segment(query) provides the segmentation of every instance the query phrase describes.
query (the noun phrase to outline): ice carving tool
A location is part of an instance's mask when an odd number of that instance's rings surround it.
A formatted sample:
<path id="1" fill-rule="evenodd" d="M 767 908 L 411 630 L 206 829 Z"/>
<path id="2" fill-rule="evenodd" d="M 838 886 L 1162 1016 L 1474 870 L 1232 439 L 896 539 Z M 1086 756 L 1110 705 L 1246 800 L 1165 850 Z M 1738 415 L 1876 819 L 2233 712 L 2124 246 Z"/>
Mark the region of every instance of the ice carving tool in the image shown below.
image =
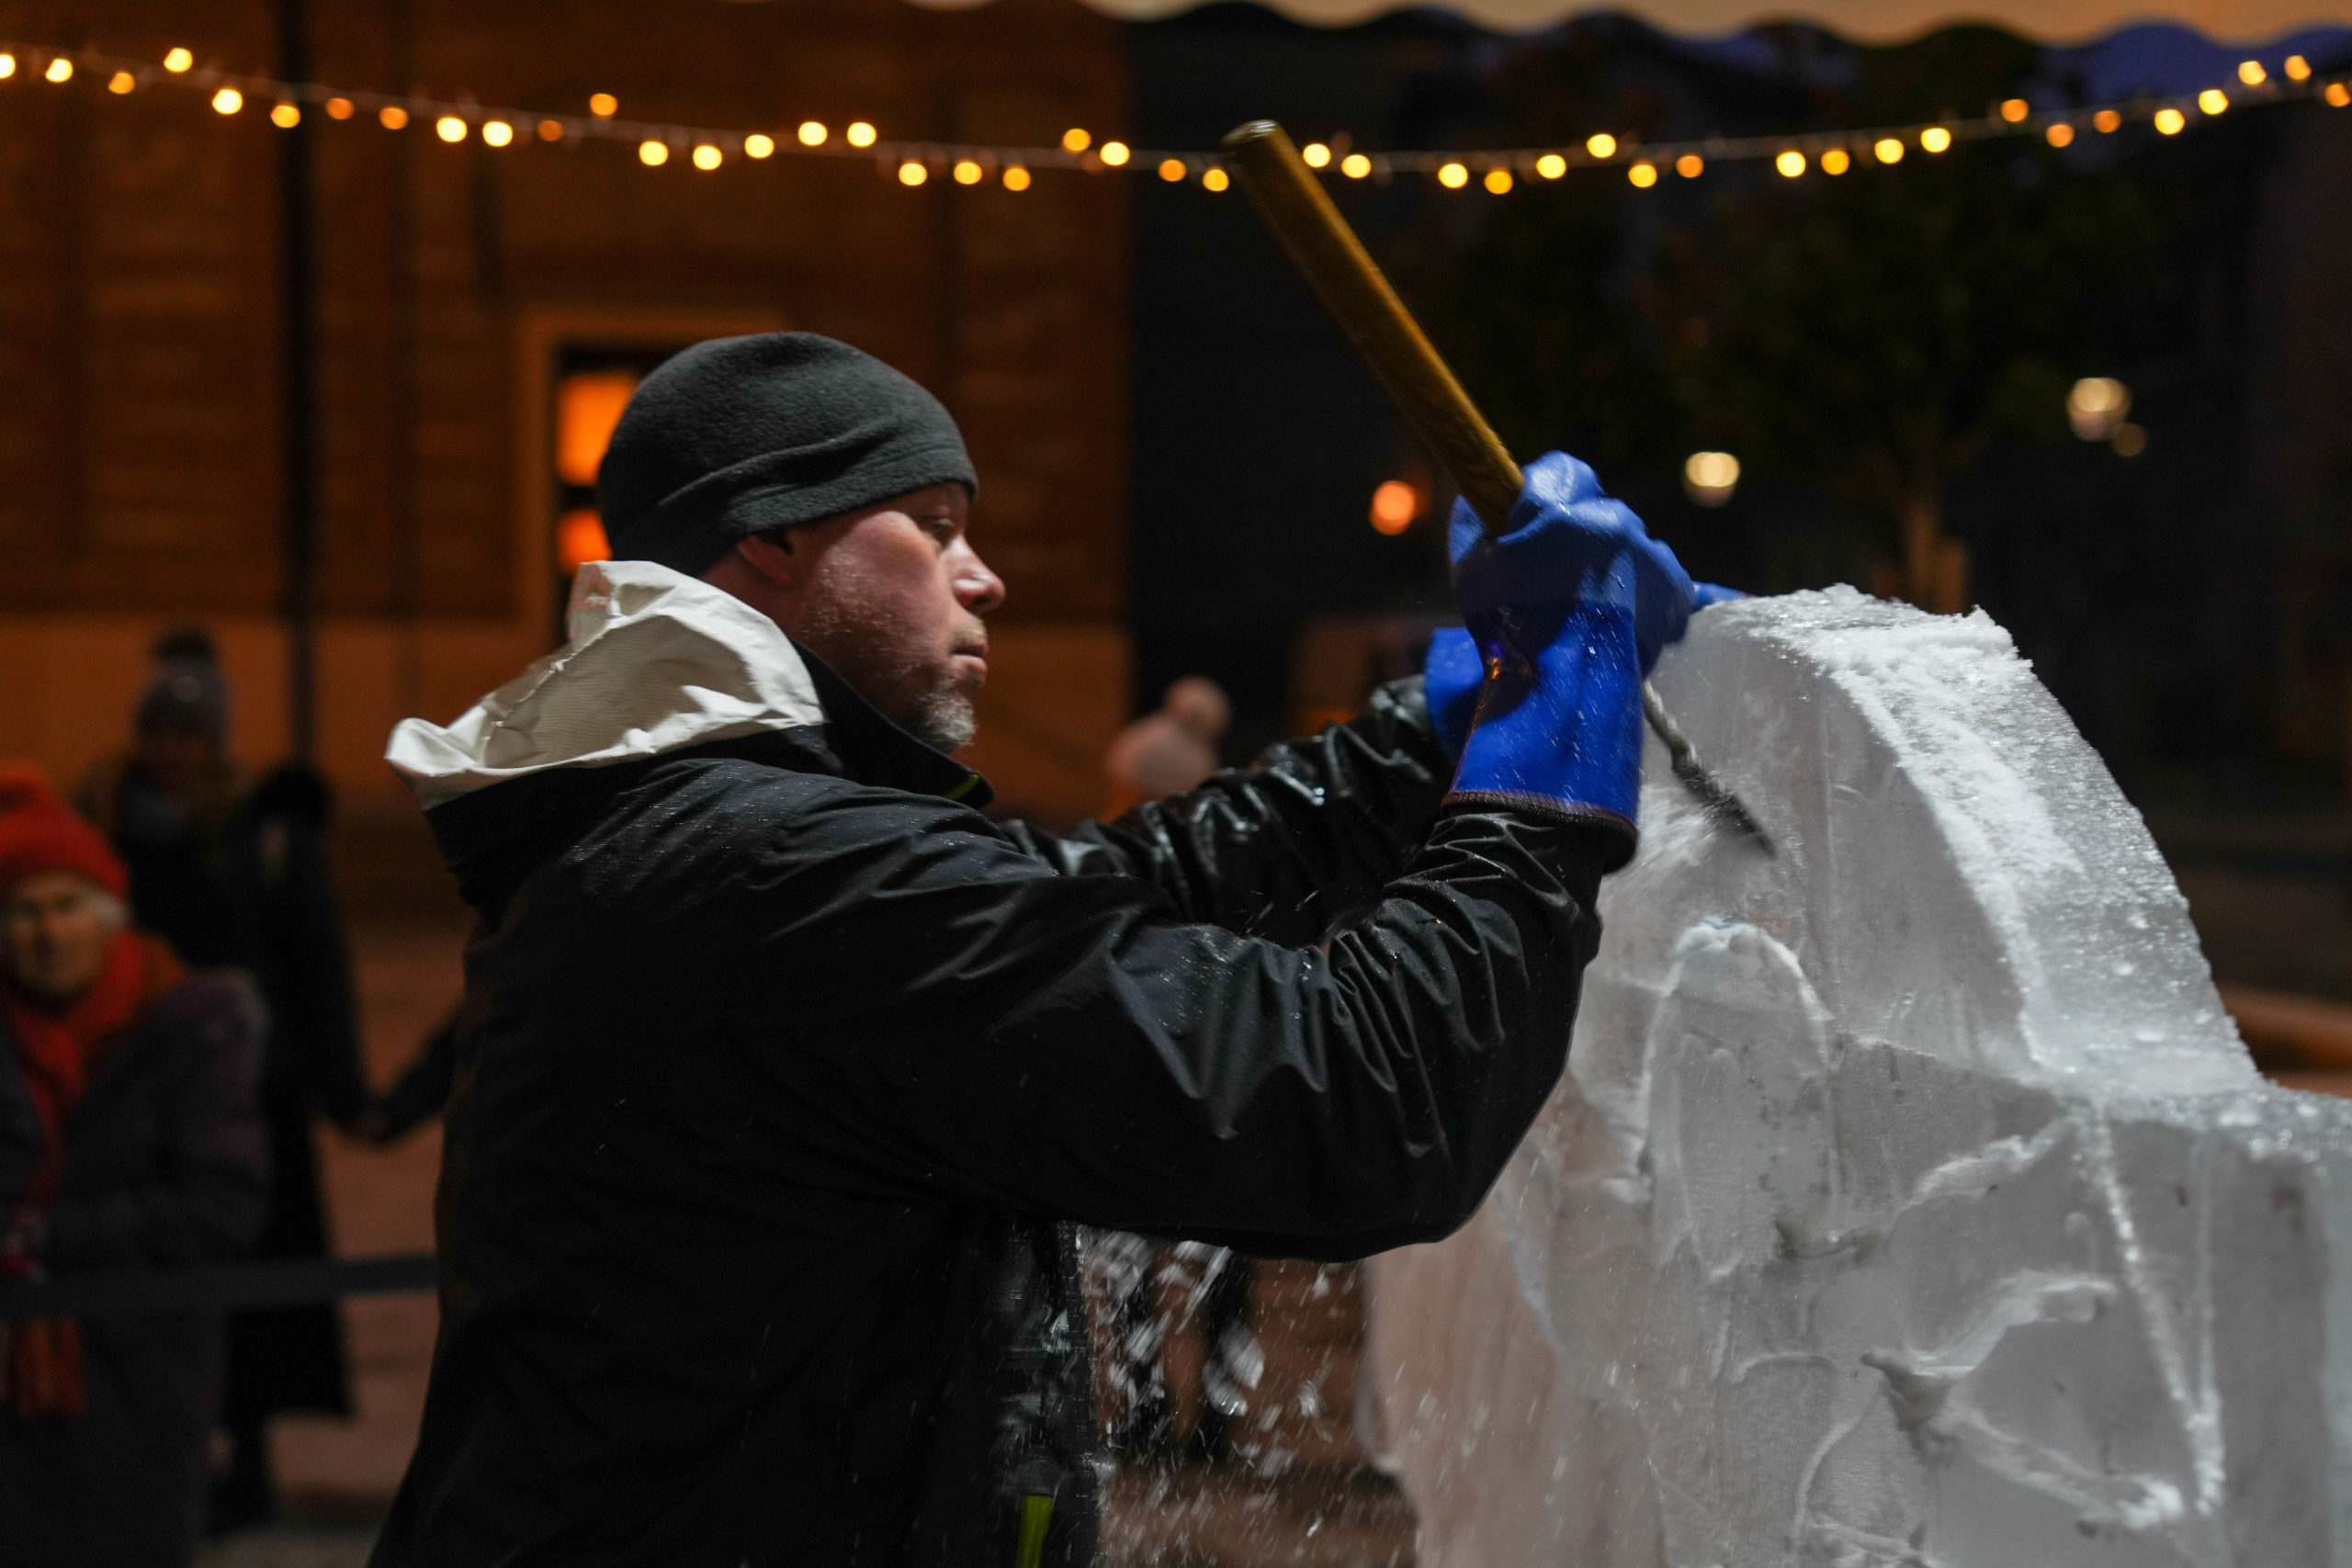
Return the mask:
<path id="1" fill-rule="evenodd" d="M 1521 471 L 1277 122 L 1258 119 L 1237 128 L 1222 140 L 1226 161 L 1260 214 L 1427 449 L 1442 466 L 1489 534 L 1498 532 L 1523 486 Z M 1771 853 L 1771 842 L 1738 797 L 1701 764 L 1689 741 L 1645 680 L 1642 691 L 1646 721 L 1667 749 L 1675 775 L 1714 819 Z"/>

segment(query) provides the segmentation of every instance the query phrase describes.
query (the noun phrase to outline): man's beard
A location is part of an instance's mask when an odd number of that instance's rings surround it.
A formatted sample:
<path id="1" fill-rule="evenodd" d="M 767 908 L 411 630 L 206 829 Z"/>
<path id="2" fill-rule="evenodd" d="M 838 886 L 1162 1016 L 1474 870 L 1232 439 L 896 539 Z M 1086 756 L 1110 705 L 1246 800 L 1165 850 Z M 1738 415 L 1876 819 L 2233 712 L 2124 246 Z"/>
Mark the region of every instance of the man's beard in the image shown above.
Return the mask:
<path id="1" fill-rule="evenodd" d="M 947 685 L 926 692 L 914 705 L 914 712 L 899 721 L 918 738 L 942 752 L 952 752 L 971 742 L 977 731 L 976 707 L 971 696 L 956 686 L 951 678 Z"/>
<path id="2" fill-rule="evenodd" d="M 949 753 L 971 742 L 978 726 L 972 694 L 961 686 L 951 660 L 938 665 L 925 660 L 919 650 L 904 648 L 887 627 L 860 614 L 852 604 L 835 602 L 819 605 L 796 635 L 879 711 L 926 744 Z"/>

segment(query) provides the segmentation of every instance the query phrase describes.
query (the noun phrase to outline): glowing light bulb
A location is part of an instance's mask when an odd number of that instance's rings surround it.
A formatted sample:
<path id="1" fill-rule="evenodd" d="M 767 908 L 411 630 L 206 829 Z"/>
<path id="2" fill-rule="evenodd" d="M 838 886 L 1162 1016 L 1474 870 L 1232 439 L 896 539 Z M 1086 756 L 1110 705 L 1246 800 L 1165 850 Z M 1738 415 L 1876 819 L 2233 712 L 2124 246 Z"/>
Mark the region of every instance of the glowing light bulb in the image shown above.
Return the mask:
<path id="1" fill-rule="evenodd" d="M 1358 152 L 1354 152 L 1345 156 L 1340 164 L 1341 173 L 1347 177 L 1361 180 L 1368 176 L 1372 171 L 1372 163 L 1367 155 Z"/>
<path id="2" fill-rule="evenodd" d="M 928 179 L 928 170 L 922 163 L 912 159 L 900 163 L 898 172 L 898 178 L 902 185 L 911 187 L 922 185 Z"/>
<path id="3" fill-rule="evenodd" d="M 1064 150 L 1072 153 L 1083 153 L 1091 144 L 1091 135 L 1083 129 L 1072 128 L 1065 131 L 1061 139 L 1061 144 Z"/>
<path id="4" fill-rule="evenodd" d="M 2065 405 L 2070 428 L 2077 437 L 2089 443 L 2109 440 L 2129 413 L 2132 398 L 2126 385 L 2109 377 L 2090 377 L 2078 379 L 2070 389 Z"/>
<path id="5" fill-rule="evenodd" d="M 1880 163 L 1890 165 L 1901 162 L 1905 153 L 1905 145 L 1901 140 L 1891 137 L 1880 138 L 1873 145 L 1873 153 Z"/>
<path id="6" fill-rule="evenodd" d="M 235 115 L 242 108 L 243 100 L 242 93 L 236 88 L 223 86 L 212 96 L 210 106 L 216 113 L 225 116 Z"/>
<path id="7" fill-rule="evenodd" d="M 1114 140 L 1104 141 L 1099 154 L 1101 160 L 1105 165 L 1115 167 L 1125 165 L 1131 156 L 1131 150 L 1123 142 Z"/>
<path id="8" fill-rule="evenodd" d="M 1606 131 L 1594 133 L 1586 142 L 1587 152 L 1594 159 L 1605 161 L 1614 156 L 1619 149 L 1618 139 Z"/>
<path id="9" fill-rule="evenodd" d="M 2049 126 L 2045 133 L 2046 140 L 2052 148 L 2065 148 L 2075 139 L 2075 129 L 2067 122 L 2060 121 Z"/>
<path id="10" fill-rule="evenodd" d="M 1513 177 L 1509 170 L 1495 169 L 1489 171 L 1484 177 L 1483 186 L 1490 194 L 1500 195 L 1508 193 L 1513 186 Z"/>
<path id="11" fill-rule="evenodd" d="M 446 143 L 455 144 L 463 141 L 469 133 L 469 128 L 466 120 L 458 116 L 446 115 L 436 118 L 435 124 L 435 130 L 437 137 Z"/>
<path id="12" fill-rule="evenodd" d="M 1736 457 L 1722 451 L 1702 451 L 1690 454 L 1682 468 L 1685 493 L 1697 504 L 1709 507 L 1722 506 L 1732 499 L 1740 476 L 1740 466 Z"/>
<path id="13" fill-rule="evenodd" d="M 2283 73 L 2291 80 L 2299 83 L 2306 80 L 2312 75 L 2312 68 L 2306 57 L 2298 54 L 2289 56 L 2282 63 Z"/>
<path id="14" fill-rule="evenodd" d="M 671 152 L 666 143 L 658 140 L 648 139 L 641 141 L 637 149 L 640 163 L 650 167 L 661 166 L 668 161 Z"/>
<path id="15" fill-rule="evenodd" d="M 510 145 L 514 139 L 514 127 L 504 120 L 493 119 L 485 123 L 481 129 L 481 140 L 489 146 L 501 148 Z"/>
<path id="16" fill-rule="evenodd" d="M 978 184 L 984 178 L 985 171 L 978 162 L 968 159 L 956 161 L 952 169 L 952 176 L 957 184 L 967 186 Z"/>
<path id="17" fill-rule="evenodd" d="M 1441 185 L 1449 189 L 1460 189 L 1468 184 L 1469 175 L 1466 167 L 1458 162 L 1449 162 L 1442 166 L 1437 173 L 1437 177 Z"/>
<path id="18" fill-rule="evenodd" d="M 1852 157 L 1844 149 L 1833 148 L 1820 154 L 1819 164 L 1824 172 L 1831 176 L 1841 175 L 1852 167 Z"/>
<path id="19" fill-rule="evenodd" d="M 16 73 L 17 62 L 14 55 L 4 51 L 0 51 L 0 81 L 13 77 Z"/>
<path id="20" fill-rule="evenodd" d="M 1647 188 L 1657 184 L 1658 177 L 1657 168 L 1649 163 L 1637 163 L 1628 168 L 1628 177 L 1631 184 L 1639 188 Z"/>
<path id="21" fill-rule="evenodd" d="M 1203 172 L 1202 182 L 1204 188 L 1213 193 L 1222 192 L 1229 187 L 1230 178 L 1223 168 L 1212 167 Z"/>
<path id="22" fill-rule="evenodd" d="M 281 101 L 272 107 L 269 117 L 272 124 L 281 129 L 291 129 L 300 124 L 301 113 L 299 106 L 291 102 Z"/>
<path id="23" fill-rule="evenodd" d="M 804 146 L 812 147 L 820 146 L 827 141 L 829 133 L 827 127 L 820 122 L 810 120 L 800 123 L 796 132 L 797 141 Z"/>
<path id="24" fill-rule="evenodd" d="M 1696 153 L 1687 153 L 1677 159 L 1675 166 L 1678 175 L 1685 178 L 1696 178 L 1703 172 L 1705 165 L 1703 157 Z"/>
<path id="25" fill-rule="evenodd" d="M 2186 123 L 2185 116 L 2177 109 L 2168 106 L 2158 110 L 2153 118 L 2154 128 L 2161 134 L 2168 136 L 2178 134 L 2184 128 Z"/>
<path id="26" fill-rule="evenodd" d="M 138 84 L 135 76 L 130 71 L 117 71 L 110 76 L 107 86 L 109 92 L 118 95 L 126 95 L 134 91 Z"/>
<path id="27" fill-rule="evenodd" d="M 536 125 L 536 132 L 540 141 L 552 143 L 563 141 L 567 129 L 560 120 L 549 118 L 540 119 Z"/>
<path id="28" fill-rule="evenodd" d="M 1314 141 L 1300 150 L 1301 160 L 1310 167 L 1318 169 L 1328 166 L 1332 160 L 1331 149 L 1323 142 Z"/>
<path id="29" fill-rule="evenodd" d="M 185 47 L 174 47 L 167 51 L 163 61 L 165 70 L 175 73 L 184 73 L 191 68 L 194 62 L 192 52 Z"/>
<path id="30" fill-rule="evenodd" d="M 1799 177 L 1805 172 L 1807 161 L 1804 152 L 1790 148 L 1778 154 L 1773 163 L 1777 172 L 1784 177 L 1792 179 Z"/>
<path id="31" fill-rule="evenodd" d="M 45 79 L 53 84 L 62 84 L 70 80 L 74 73 L 74 62 L 69 58 L 62 55 L 52 58 L 44 73 Z"/>
<path id="32" fill-rule="evenodd" d="M 1029 171 L 1023 166 L 1017 164 L 1007 165 L 1002 174 L 1002 183 L 1007 191 L 1021 192 L 1029 188 L 1032 177 Z"/>
<path id="33" fill-rule="evenodd" d="M 754 132 L 745 136 L 743 149 L 745 155 L 754 160 L 763 160 L 772 156 L 775 149 L 775 143 L 773 138 L 763 133 Z"/>
<path id="34" fill-rule="evenodd" d="M 878 137 L 876 128 L 868 122 L 854 122 L 846 129 L 845 138 L 852 146 L 861 148 L 872 147 Z"/>
<path id="35" fill-rule="evenodd" d="M 699 171 L 709 172 L 717 170 L 723 162 L 723 152 L 716 145 L 705 142 L 697 145 L 693 149 L 691 156 L 694 164 Z"/>
<path id="36" fill-rule="evenodd" d="M 406 109 L 397 105 L 388 105 L 379 111 L 379 119 L 382 127 L 388 130 L 398 130 L 406 127 L 410 118 Z"/>
<path id="37" fill-rule="evenodd" d="M 1999 107 L 1999 112 L 2003 119 L 2012 124 L 2021 123 L 2030 113 L 2030 105 L 2023 98 L 2011 98 L 2002 102 Z"/>
<path id="38" fill-rule="evenodd" d="M 1421 511 L 1421 499 L 1412 485 L 1401 480 L 1389 479 L 1375 488 L 1370 502 L 1369 519 L 1374 530 L 1385 536 L 1395 536 L 1407 531 Z"/>
<path id="39" fill-rule="evenodd" d="M 1162 180 L 1169 183 L 1182 183 L 1187 176 L 1188 169 L 1182 160 L 1170 158 L 1162 161 L 1158 167 L 1158 174 Z"/>
<path id="40" fill-rule="evenodd" d="M 2324 101 L 2332 107 L 2341 108 L 2352 105 L 2352 87 L 2342 82 L 2335 82 L 2328 85 L 2324 93 Z"/>
<path id="41" fill-rule="evenodd" d="M 337 96 L 327 100 L 323 106 L 324 111 L 330 118 L 344 122 L 353 118 L 356 112 L 356 105 L 348 98 Z"/>
<path id="42" fill-rule="evenodd" d="M 1542 177 L 1548 180 L 1555 180 L 1564 176 L 1567 165 L 1565 157 L 1556 152 L 1546 152 L 1536 160 L 1536 173 Z"/>
<path id="43" fill-rule="evenodd" d="M 2098 111 L 2093 118 L 2094 128 L 2103 134 L 2110 134 L 2119 130 L 2122 122 L 2122 115 L 2118 111 L 2110 108 Z"/>
<path id="44" fill-rule="evenodd" d="M 1941 127 L 1930 127 L 1921 132 L 1919 141 L 1922 150 L 1932 154 L 1939 154 L 1948 150 L 1952 143 L 1952 136 L 1948 129 Z"/>
<path id="45" fill-rule="evenodd" d="M 2240 63 L 2237 69 L 2238 79 L 2246 86 L 2260 86 L 2267 78 L 2267 73 L 2260 62 L 2248 60 Z"/>
<path id="46" fill-rule="evenodd" d="M 2219 88 L 2208 88 L 2199 93 L 2197 100 L 2199 109 L 2208 116 L 2218 116 L 2225 112 L 2230 106 L 2227 95 Z"/>
<path id="47" fill-rule="evenodd" d="M 606 118 L 614 117 L 617 111 L 617 100 L 614 95 L 601 92 L 590 95 L 589 103 L 590 111 L 594 117 Z"/>

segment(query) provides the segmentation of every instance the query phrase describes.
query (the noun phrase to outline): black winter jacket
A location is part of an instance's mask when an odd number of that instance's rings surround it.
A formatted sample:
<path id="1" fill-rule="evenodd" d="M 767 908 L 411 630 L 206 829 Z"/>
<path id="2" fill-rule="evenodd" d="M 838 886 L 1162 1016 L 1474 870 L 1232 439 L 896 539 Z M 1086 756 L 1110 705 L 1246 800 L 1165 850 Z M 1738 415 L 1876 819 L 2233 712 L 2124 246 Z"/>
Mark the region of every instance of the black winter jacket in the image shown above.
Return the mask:
<path id="1" fill-rule="evenodd" d="M 430 813 L 443 851 L 482 921 L 471 946 L 438 1209 L 444 1317 L 419 1447 L 373 1561 L 378 1568 L 591 1563 L 1011 1567 L 1022 1493 L 1057 1494 L 1047 1562 L 1084 1562 L 1094 1549 L 1082 1320 L 1053 1243 L 1057 1220 L 1205 1240 L 1270 1255 L 1341 1259 L 1446 1235 L 1470 1216 L 1562 1072 L 1600 874 L 1626 853 L 1623 837 L 1538 814 L 1441 808 L 1449 770 L 1413 682 L 1378 694 L 1363 716 L 1175 800 L 1061 839 L 987 819 L 979 778 L 899 731 L 810 658 L 829 721 L 596 769 L 562 768 L 491 786 Z"/>

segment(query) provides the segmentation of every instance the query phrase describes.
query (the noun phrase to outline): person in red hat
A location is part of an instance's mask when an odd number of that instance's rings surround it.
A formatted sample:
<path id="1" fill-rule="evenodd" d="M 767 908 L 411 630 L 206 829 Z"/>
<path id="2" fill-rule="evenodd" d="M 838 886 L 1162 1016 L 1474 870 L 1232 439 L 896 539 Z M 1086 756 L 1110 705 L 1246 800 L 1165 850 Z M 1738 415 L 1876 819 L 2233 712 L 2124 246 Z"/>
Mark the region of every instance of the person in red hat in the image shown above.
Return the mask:
<path id="1" fill-rule="evenodd" d="M 266 1144 L 254 1093 L 261 1013 L 249 981 L 234 972 L 190 976 L 165 942 L 128 924 L 126 870 L 102 836 L 59 798 L 37 767 L 0 761 L 0 1279 L 151 1268 L 232 1257 L 252 1244 L 267 1198 Z M 74 1563 L 90 1568 L 180 1568 L 194 1558 L 203 1515 L 205 1443 L 214 1417 L 223 1343 L 218 1313 L 178 1312 L 0 1323 L 0 1563 Z"/>

